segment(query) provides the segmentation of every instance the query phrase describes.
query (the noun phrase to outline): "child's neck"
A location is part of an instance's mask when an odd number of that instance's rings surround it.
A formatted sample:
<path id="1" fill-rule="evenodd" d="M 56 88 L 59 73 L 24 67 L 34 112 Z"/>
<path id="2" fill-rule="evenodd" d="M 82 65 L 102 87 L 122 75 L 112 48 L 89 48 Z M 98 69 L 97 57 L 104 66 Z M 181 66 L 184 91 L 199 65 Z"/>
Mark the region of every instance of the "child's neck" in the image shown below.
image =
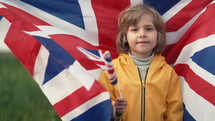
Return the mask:
<path id="1" fill-rule="evenodd" d="M 153 54 L 153 52 L 146 54 L 138 54 L 134 55 L 130 52 L 129 52 L 131 55 L 137 58 L 141 59 L 145 59 L 149 57 Z"/>

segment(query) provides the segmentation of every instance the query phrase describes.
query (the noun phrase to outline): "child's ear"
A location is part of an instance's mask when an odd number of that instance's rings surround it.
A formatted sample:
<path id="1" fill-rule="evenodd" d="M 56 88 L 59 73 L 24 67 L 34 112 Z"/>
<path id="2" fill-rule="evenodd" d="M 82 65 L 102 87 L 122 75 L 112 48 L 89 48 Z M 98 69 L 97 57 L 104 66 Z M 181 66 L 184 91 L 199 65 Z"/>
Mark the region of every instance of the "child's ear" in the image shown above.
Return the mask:
<path id="1" fill-rule="evenodd" d="M 124 43 L 127 43 L 128 42 L 126 37 L 124 35 L 123 41 L 124 39 Z"/>
<path id="2" fill-rule="evenodd" d="M 127 39 L 125 39 L 123 43 L 128 43 Z"/>

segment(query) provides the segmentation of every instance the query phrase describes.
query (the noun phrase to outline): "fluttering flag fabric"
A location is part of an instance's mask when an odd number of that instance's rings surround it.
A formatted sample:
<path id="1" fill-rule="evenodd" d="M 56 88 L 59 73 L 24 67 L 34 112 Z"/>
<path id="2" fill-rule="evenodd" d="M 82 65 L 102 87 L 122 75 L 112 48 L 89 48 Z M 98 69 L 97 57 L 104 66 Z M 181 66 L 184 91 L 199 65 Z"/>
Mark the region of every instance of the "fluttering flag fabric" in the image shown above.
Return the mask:
<path id="1" fill-rule="evenodd" d="M 85 49 L 81 47 L 78 47 L 78 48 L 85 56 L 91 60 L 102 69 L 106 71 L 108 73 L 110 81 L 110 83 L 114 85 L 117 84 L 117 79 L 114 69 L 111 56 L 109 51 L 102 52 L 101 50 L 93 50 Z"/>
<path id="2" fill-rule="evenodd" d="M 103 88 L 100 85 L 96 80 L 96 78 L 87 71 L 91 69 L 86 70 L 77 60 L 75 56 L 69 53 L 74 53 L 68 50 L 76 45 L 70 45 L 67 47 L 64 46 L 69 44 L 68 41 L 71 43 L 77 42 L 82 40 L 77 40 L 77 37 L 72 37 L 72 35 L 60 30 L 59 28 L 55 27 L 42 19 L 34 16 L 36 14 L 42 14 L 43 12 L 28 4 L 24 2 L 20 1 L 1 1 L 0 6 L 0 14 L 4 16 L 1 20 L 1 25 L 4 29 L 1 34 L 6 34 L 0 37 L 4 37 L 4 41 L 12 51 L 23 64 L 31 74 L 53 106 L 56 111 L 63 121 L 89 121 L 93 120 L 98 121 L 109 121 L 111 117 L 111 113 L 112 109 L 109 93 Z M 51 15 L 51 19 L 57 22 L 57 18 Z M 29 10 L 35 12 L 35 14 L 28 14 Z M 93 64 L 90 68 L 97 68 Z M 27 9 L 28 12 L 22 10 L 22 8 Z M 67 40 L 67 42 L 62 42 L 62 40 Z M 47 18 L 48 14 L 44 13 Z M 86 42 L 82 42 L 82 44 L 86 44 Z M 59 37 L 62 36 L 63 38 Z"/>
<path id="3" fill-rule="evenodd" d="M 184 104 L 185 108 L 184 121 L 211 121 L 215 120 L 215 75 L 215 68 L 214 63 L 215 57 L 213 53 L 215 45 L 215 17 L 213 12 L 215 11 L 215 2 L 212 0 L 126 0 L 110 0 L 106 1 L 102 0 L 31 0 L 0 0 L 0 41 L 4 41 L 14 54 L 23 64 L 35 80 L 54 108 L 63 121 L 107 121 L 110 119 L 111 107 L 110 97 L 107 91 L 100 86 L 97 81 L 101 69 L 76 48 L 80 46 L 86 49 L 95 50 L 110 51 L 112 58 L 117 57 L 115 41 L 117 30 L 117 17 L 121 10 L 131 4 L 141 3 L 145 3 L 154 7 L 163 17 L 167 27 L 167 47 L 163 54 L 166 58 L 167 62 L 172 65 L 181 78 L 181 82 Z"/>
<path id="4" fill-rule="evenodd" d="M 181 1 L 174 5 L 174 7 L 170 9 L 170 12 L 176 12 L 171 17 L 167 15 L 168 13 L 163 14 L 167 27 L 167 47 L 165 53 L 166 59 L 174 68 L 180 77 L 181 79 L 181 83 L 183 98 L 185 112 L 184 115 L 184 121 L 210 121 L 215 120 L 215 92 L 215 81 L 215 75 L 214 71 L 215 69 L 215 65 L 214 61 L 215 57 L 212 53 L 214 52 L 215 40 L 214 38 L 215 34 L 215 16 L 212 15 L 215 10 L 215 2 L 211 0 L 205 0 L 199 1 L 193 0 L 191 1 Z"/>
<path id="5" fill-rule="evenodd" d="M 193 23 L 183 35 L 177 43 L 173 48 L 170 55 L 168 55 L 169 58 L 174 57 L 173 53 L 178 54 L 175 62 L 174 63 L 174 68 L 181 78 L 181 81 L 183 93 L 183 98 L 185 109 L 184 121 L 210 121 L 215 120 L 215 89 L 215 59 L 214 50 L 215 52 L 215 16 L 213 16 L 215 9 L 215 2 L 213 1 L 204 8 L 201 13 L 196 19 Z"/>

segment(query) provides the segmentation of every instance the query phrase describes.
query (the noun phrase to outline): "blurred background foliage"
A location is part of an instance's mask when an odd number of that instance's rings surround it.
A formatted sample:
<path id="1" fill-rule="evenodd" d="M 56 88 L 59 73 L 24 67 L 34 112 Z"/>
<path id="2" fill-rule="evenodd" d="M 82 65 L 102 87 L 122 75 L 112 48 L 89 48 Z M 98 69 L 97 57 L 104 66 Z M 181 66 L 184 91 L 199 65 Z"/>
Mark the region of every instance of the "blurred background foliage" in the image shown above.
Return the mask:
<path id="1" fill-rule="evenodd" d="M 61 121 L 61 120 L 53 108 L 48 100 L 40 89 L 38 85 L 24 67 L 13 54 L 9 53 L 10 54 L 0 53 L 0 121 Z"/>

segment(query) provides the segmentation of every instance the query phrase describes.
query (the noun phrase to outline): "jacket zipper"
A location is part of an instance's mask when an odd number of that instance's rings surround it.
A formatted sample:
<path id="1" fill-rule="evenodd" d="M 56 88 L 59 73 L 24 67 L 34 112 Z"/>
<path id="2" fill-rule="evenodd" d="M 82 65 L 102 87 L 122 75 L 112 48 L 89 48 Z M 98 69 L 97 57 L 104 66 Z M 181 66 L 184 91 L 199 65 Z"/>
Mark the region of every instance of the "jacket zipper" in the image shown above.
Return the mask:
<path id="1" fill-rule="evenodd" d="M 144 82 L 143 84 L 142 80 L 139 68 L 137 66 L 138 71 L 141 84 L 141 121 L 145 121 L 145 99 L 146 101 L 145 97 L 146 93 L 145 94 L 146 89 L 145 84 L 146 84 L 146 80 L 148 72 L 148 69 L 150 68 L 147 68 L 145 76 Z M 143 92 L 144 90 L 144 94 Z"/>

